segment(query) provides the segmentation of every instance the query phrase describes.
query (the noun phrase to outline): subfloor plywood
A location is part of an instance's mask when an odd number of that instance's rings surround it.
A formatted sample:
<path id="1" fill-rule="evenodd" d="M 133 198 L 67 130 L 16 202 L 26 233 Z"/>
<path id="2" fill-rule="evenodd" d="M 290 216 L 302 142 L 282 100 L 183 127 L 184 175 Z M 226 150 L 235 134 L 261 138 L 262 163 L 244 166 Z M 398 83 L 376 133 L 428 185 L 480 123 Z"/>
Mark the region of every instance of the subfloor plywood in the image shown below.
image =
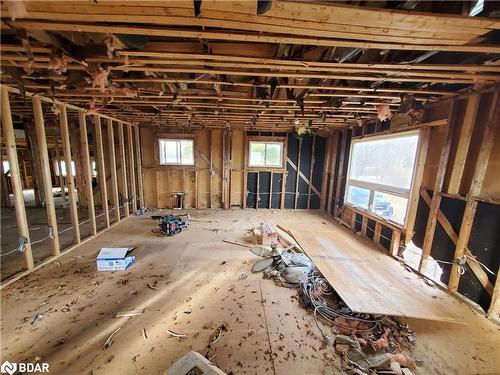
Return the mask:
<path id="1" fill-rule="evenodd" d="M 315 326 L 313 315 L 298 302 L 297 291 L 277 286 L 271 281 L 249 271 L 256 258 L 247 248 L 222 242 L 225 237 L 242 242 L 252 242 L 247 230 L 264 222 L 279 223 L 289 228 L 300 227 L 305 222 L 312 228 L 329 227 L 328 219 L 312 212 L 285 210 L 189 210 L 191 217 L 204 221 L 193 221 L 189 229 L 174 237 L 165 237 L 151 232 L 155 222 L 148 216 L 131 216 L 99 236 L 63 255 L 54 262 L 13 283 L 1 290 L 0 343 L 2 360 L 49 362 L 51 374 L 162 374 L 176 359 L 191 349 L 210 356 L 213 362 L 228 373 L 238 374 L 319 375 L 345 374 L 339 357 L 331 344 L 323 345 L 321 334 Z M 467 304 L 460 302 L 461 319 L 471 324 L 463 325 L 434 321 L 403 319 L 417 333 L 413 356 L 421 361 L 413 375 L 428 375 L 497 374 L 500 367 L 500 333 L 498 327 L 469 308 Z M 101 246 L 136 246 L 137 261 L 126 272 L 96 272 L 95 258 Z M 227 324 L 229 329 L 209 351 L 208 343 L 217 326 L 222 323 Z M 117 311 L 145 308 L 143 315 L 128 318 L 114 318 Z M 101 348 L 107 337 L 121 326 L 110 349 Z M 188 335 L 188 339 L 180 341 L 168 335 L 167 329 Z M 33 315 L 44 314 L 43 319 L 32 326 Z M 172 210 L 158 210 L 151 214 L 167 214 Z M 157 290 L 147 287 L 157 281 Z M 142 336 L 142 328 L 147 332 L 147 340 Z M 330 332 L 320 321 L 323 331 Z"/>
<path id="2" fill-rule="evenodd" d="M 316 231 L 292 230 L 293 236 L 347 305 L 355 312 L 454 322 L 461 322 L 460 313 L 456 310 L 461 308 L 455 298 L 437 287 L 426 284 L 420 276 L 412 272 L 407 271 L 395 260 L 363 239 L 359 238 L 348 232 L 338 225 L 332 224 L 327 229 Z"/>

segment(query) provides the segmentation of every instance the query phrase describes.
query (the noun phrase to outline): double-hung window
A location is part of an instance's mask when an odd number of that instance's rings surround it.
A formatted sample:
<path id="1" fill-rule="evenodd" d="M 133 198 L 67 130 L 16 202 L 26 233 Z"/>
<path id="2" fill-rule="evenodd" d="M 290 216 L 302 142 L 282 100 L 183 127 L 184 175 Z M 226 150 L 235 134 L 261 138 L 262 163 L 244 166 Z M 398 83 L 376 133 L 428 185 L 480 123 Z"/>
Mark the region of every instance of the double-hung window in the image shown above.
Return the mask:
<path id="1" fill-rule="evenodd" d="M 159 159 L 160 165 L 194 165 L 194 139 L 159 139 Z"/>
<path id="2" fill-rule="evenodd" d="M 400 224 L 404 224 L 406 216 L 409 197 L 412 184 L 419 138 L 419 132 L 407 132 L 409 133 L 372 137 L 353 141 L 351 145 L 350 156 L 346 188 L 346 202 L 350 205 L 364 209 L 387 220 L 391 220 Z"/>

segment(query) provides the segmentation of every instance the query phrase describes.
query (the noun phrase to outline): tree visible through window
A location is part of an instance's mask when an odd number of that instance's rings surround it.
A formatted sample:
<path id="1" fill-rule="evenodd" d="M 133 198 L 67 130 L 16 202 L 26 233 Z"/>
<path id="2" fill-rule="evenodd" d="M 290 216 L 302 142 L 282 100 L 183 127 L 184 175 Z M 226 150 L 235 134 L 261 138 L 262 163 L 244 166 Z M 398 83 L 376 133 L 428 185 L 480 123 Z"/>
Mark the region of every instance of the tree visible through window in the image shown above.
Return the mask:
<path id="1" fill-rule="evenodd" d="M 405 220 L 408 202 L 412 181 L 419 137 L 418 132 L 412 132 L 403 134 L 377 137 L 352 141 L 349 168 L 347 177 L 346 200 L 349 204 L 365 209 L 383 218 L 403 224 Z"/>
<path id="2" fill-rule="evenodd" d="M 194 140 L 178 139 L 159 139 L 159 153 L 160 165 L 194 165 Z"/>
<path id="3" fill-rule="evenodd" d="M 250 141 L 249 146 L 249 166 L 254 167 L 282 167 L 283 149 L 283 142 L 272 142 L 254 141 Z"/>

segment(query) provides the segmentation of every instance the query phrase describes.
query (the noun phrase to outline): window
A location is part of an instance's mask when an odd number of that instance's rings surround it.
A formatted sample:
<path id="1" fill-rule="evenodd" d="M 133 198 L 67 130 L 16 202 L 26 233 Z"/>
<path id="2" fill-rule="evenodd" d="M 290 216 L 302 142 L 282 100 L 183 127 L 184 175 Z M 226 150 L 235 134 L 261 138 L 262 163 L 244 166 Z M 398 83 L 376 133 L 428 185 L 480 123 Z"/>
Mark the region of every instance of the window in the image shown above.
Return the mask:
<path id="1" fill-rule="evenodd" d="M 194 165 L 194 141 L 186 139 L 159 139 L 159 147 L 160 165 Z"/>
<path id="2" fill-rule="evenodd" d="M 418 132 L 411 132 L 403 134 L 375 137 L 353 141 L 351 146 L 350 159 L 347 179 L 346 202 L 354 206 L 364 209 L 385 219 L 390 220 L 403 224 L 405 220 L 409 196 L 412 182 L 419 137 Z"/>
<path id="3" fill-rule="evenodd" d="M 254 141 L 250 141 L 249 146 L 249 167 L 282 167 L 283 151 L 283 142 L 274 142 Z"/>
<path id="4" fill-rule="evenodd" d="M 66 165 L 64 160 L 61 160 L 60 162 L 61 166 L 62 176 L 65 177 L 67 176 L 66 171 Z M 75 165 L 74 161 L 71 161 L 71 172 L 72 176 L 76 176 Z M 56 160 L 54 161 L 55 165 L 55 175 L 58 176 L 59 176 L 59 164 Z"/>

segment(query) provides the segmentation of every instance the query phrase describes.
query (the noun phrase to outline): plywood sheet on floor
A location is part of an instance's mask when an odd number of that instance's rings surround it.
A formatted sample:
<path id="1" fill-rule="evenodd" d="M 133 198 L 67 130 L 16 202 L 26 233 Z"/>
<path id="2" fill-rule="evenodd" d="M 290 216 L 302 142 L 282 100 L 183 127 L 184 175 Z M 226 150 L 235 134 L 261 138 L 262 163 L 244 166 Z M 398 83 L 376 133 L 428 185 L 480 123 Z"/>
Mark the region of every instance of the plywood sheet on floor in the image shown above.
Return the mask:
<path id="1" fill-rule="evenodd" d="M 292 232 L 297 241 L 348 306 L 355 312 L 408 317 L 433 320 L 460 322 L 459 314 L 456 310 L 458 307 L 455 298 L 438 288 L 427 285 L 417 274 L 404 270 L 399 263 L 362 239 L 355 236 L 333 223 L 327 230 L 314 231 L 294 230 Z"/>

